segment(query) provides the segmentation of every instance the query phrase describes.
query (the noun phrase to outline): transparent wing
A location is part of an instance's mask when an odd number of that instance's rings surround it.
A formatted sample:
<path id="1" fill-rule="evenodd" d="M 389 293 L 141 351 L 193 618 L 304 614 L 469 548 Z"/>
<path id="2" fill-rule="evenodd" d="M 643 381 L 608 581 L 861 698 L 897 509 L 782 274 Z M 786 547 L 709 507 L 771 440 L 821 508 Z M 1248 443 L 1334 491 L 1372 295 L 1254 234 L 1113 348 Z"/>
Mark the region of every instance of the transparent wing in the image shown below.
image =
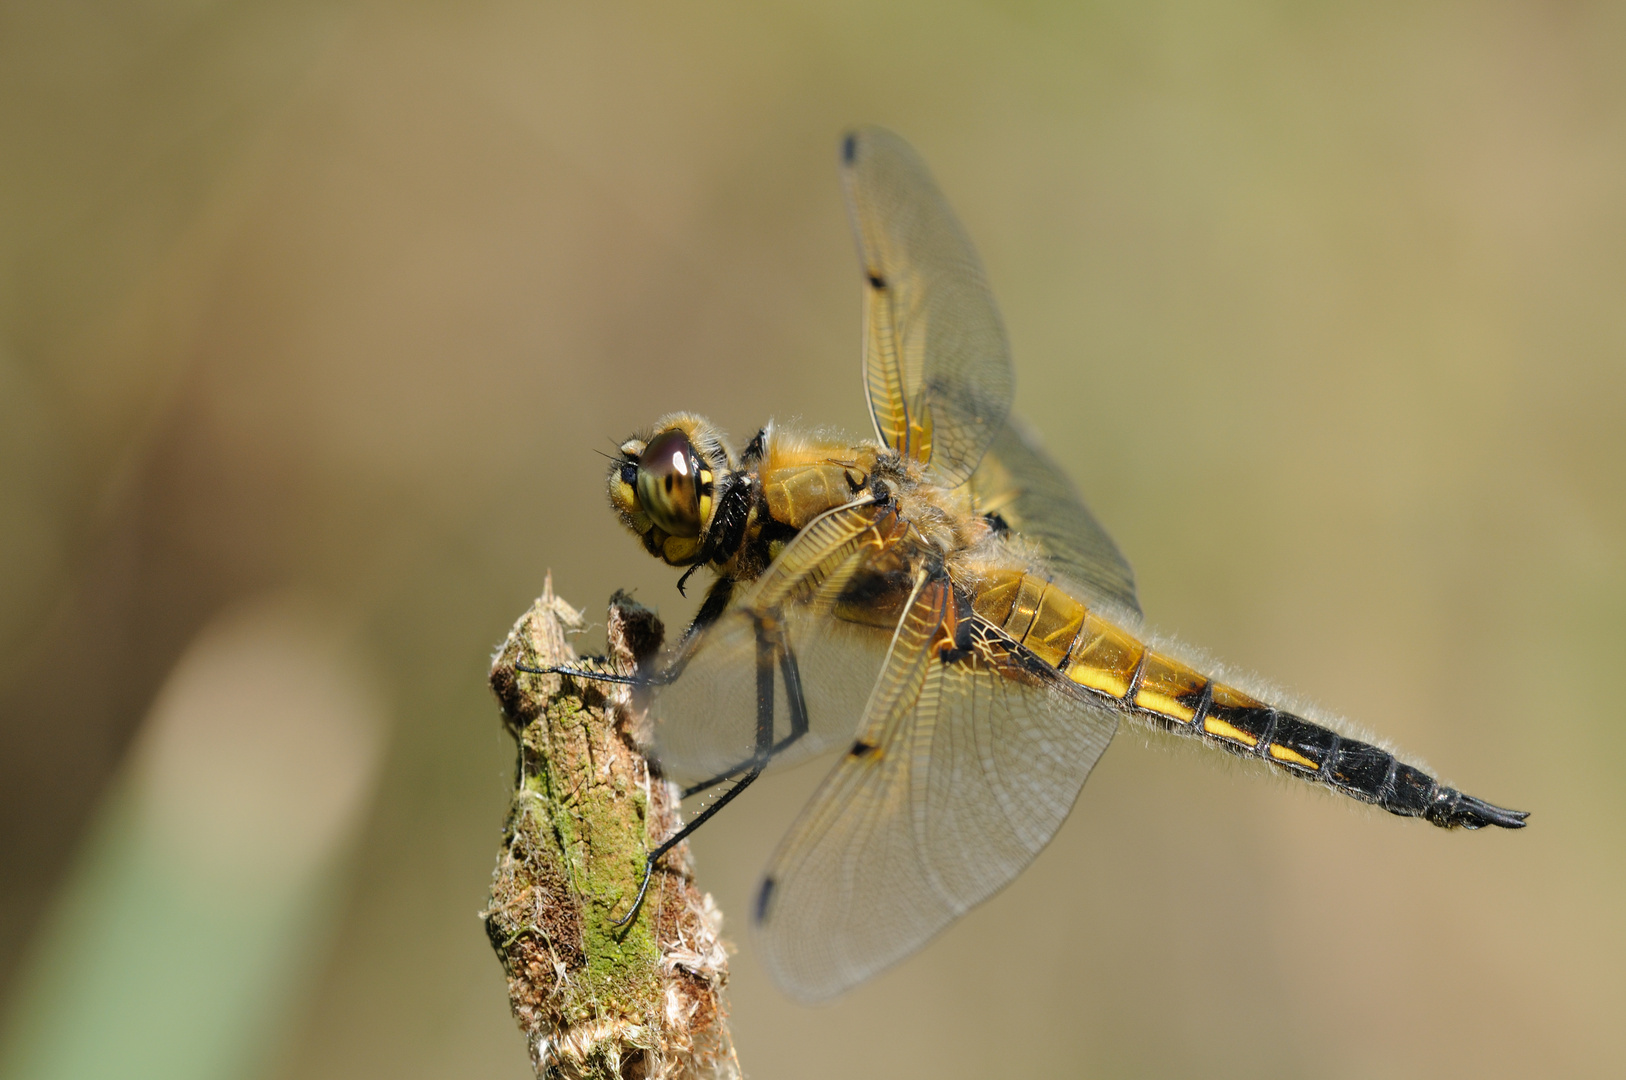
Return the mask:
<path id="1" fill-rule="evenodd" d="M 884 599 L 886 577 L 875 569 L 896 546 L 902 528 L 893 509 L 857 504 L 824 514 L 802 530 L 751 588 L 715 622 L 691 638 L 672 661 L 675 679 L 654 692 L 655 754 L 668 776 L 687 786 L 732 772 L 759 752 L 759 724 L 766 723 L 775 745 L 794 735 L 797 709 L 805 707 L 806 732 L 776 752 L 771 766 L 788 765 L 853 737 L 881 665 L 891 629 L 852 620 L 851 615 L 878 615 L 875 603 L 858 606 L 843 600 L 857 584 L 866 586 L 866 596 Z"/>
<path id="2" fill-rule="evenodd" d="M 1083 503 L 1071 481 L 1042 450 L 1030 432 L 1014 417 L 1009 417 L 969 481 L 979 513 L 997 513 L 1017 534 L 1037 544 L 1055 571 L 1079 587 L 1084 599 L 1105 602 L 1111 607 L 1141 616 L 1132 569 L 1101 525 Z"/>
<path id="3" fill-rule="evenodd" d="M 883 129 L 866 128 L 847 135 L 843 149 L 843 178 L 866 280 L 864 373 L 870 406 L 880 440 L 917 460 L 932 463 L 943 482 L 955 485 L 969 476 L 1003 422 L 1013 396 L 1013 374 L 1005 332 L 977 254 L 923 162 L 901 138 Z"/>
<path id="4" fill-rule="evenodd" d="M 678 678 L 654 697 L 656 757 L 666 775 L 685 787 L 733 772 L 756 755 L 759 708 L 759 640 L 756 616 L 748 609 L 736 607 L 705 632 Z M 808 731 L 770 758 L 769 769 L 797 763 L 830 747 L 850 744 L 881 667 L 888 639 L 886 630 L 841 621 L 808 605 L 795 605 L 775 619 L 778 635 L 770 643 L 783 643 L 792 658 L 807 712 Z M 767 664 L 772 696 L 772 742 L 780 745 L 793 733 L 787 670 L 776 653 Z"/>
<path id="5" fill-rule="evenodd" d="M 1117 727 L 1114 713 L 1071 692 L 1057 675 L 991 627 L 977 622 L 971 658 L 947 661 L 930 648 L 952 598 L 947 585 L 923 589 L 901 622 L 859 736 L 782 842 L 767 871 L 755 912 L 764 961 L 782 989 L 808 1002 L 830 998 L 913 952 L 954 920 L 1012 880 L 1054 835 Z"/>

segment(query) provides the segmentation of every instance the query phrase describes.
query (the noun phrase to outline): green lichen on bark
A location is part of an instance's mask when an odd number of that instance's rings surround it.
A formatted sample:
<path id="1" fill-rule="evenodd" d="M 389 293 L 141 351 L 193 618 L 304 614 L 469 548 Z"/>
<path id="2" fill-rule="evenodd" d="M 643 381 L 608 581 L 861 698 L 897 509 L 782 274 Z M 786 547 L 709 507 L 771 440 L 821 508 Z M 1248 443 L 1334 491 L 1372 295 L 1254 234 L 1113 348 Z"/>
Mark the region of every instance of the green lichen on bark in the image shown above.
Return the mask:
<path id="1" fill-rule="evenodd" d="M 575 659 L 564 633 L 581 626 L 580 614 L 552 595 L 551 580 L 545 593 L 517 623 L 492 664 L 491 683 L 519 748 L 516 783 L 485 917 L 487 932 L 508 976 L 511 1000 L 539 1077 L 738 1076 L 720 1001 L 727 965 L 714 906 L 694 888 L 685 847 L 663 860 L 637 919 L 622 928 L 615 925 L 635 899 L 651 839 L 668 835 L 678 824 L 676 792 L 652 771 L 641 750 L 643 717 L 630 706 L 624 689 L 588 679 L 526 672 Z M 611 605 L 609 624 L 612 657 L 626 670 L 659 647 L 660 625 L 651 613 L 619 596 Z"/>

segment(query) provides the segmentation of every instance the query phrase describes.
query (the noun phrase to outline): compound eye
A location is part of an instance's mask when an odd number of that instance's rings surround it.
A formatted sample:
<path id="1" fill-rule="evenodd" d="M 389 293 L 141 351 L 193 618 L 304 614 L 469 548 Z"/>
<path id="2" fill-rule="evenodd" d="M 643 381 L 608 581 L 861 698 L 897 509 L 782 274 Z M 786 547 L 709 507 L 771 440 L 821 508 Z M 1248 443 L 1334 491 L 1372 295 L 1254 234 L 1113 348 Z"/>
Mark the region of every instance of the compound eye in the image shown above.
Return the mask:
<path id="1" fill-rule="evenodd" d="M 697 537 L 701 530 L 699 462 L 688 439 L 682 430 L 674 429 L 661 434 L 651 441 L 638 461 L 636 487 L 641 508 L 661 530 L 674 537 Z"/>

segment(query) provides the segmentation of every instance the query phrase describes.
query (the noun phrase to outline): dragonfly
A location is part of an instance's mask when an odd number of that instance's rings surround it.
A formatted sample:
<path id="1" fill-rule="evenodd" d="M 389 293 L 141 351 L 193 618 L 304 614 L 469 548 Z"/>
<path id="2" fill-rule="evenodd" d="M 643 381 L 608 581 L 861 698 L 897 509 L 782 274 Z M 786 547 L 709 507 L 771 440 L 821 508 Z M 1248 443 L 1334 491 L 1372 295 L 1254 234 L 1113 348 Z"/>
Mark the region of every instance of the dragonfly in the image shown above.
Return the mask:
<path id="1" fill-rule="evenodd" d="M 737 453 L 720 429 L 694 413 L 673 413 L 621 444 L 607 475 L 611 507 L 650 554 L 689 575 L 704 566 L 716 577 L 690 626 L 670 650 L 638 675 L 577 666 L 549 670 L 636 684 L 655 716 L 654 760 L 688 797 L 728 785 L 700 814 L 649 853 L 634 918 L 658 861 L 767 771 L 839 747 L 839 759 L 771 856 L 751 914 L 763 963 L 781 988 L 804 1001 L 828 1000 L 899 961 L 1014 879 L 1055 835 L 1122 720 L 1189 738 L 1402 816 L 1450 829 L 1523 828 L 1528 815 L 1470 797 L 1329 719 L 1312 719 L 1263 688 L 1247 688 L 1145 632 L 1131 568 L 1064 474 L 1010 411 L 1015 380 L 1006 334 L 977 253 L 923 162 L 900 136 L 872 127 L 847 134 L 841 145 L 841 174 L 863 273 L 863 380 L 876 437 L 860 441 L 768 424 Z"/>

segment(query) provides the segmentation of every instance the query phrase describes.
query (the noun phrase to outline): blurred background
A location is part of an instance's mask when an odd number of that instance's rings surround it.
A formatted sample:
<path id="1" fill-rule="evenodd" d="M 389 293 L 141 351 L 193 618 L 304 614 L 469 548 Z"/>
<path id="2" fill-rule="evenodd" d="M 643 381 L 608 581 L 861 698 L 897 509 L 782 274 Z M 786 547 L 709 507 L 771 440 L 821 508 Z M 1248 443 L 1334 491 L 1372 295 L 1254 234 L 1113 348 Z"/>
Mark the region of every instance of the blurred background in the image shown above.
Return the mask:
<path id="1" fill-rule="evenodd" d="M 489 654 L 553 570 L 559 592 L 599 621 L 611 590 L 627 586 L 677 624 L 693 609 L 605 509 L 600 452 L 667 409 L 703 410 L 742 441 L 769 417 L 868 431 L 858 374 L 860 288 L 834 165 L 845 125 L 885 123 L 915 142 L 980 247 L 1014 341 L 1019 407 L 1135 564 L 1148 622 L 1370 726 L 1475 795 L 1534 813 L 1525 832 L 1453 835 L 1125 737 L 1106 755 L 1068 824 L 1030 871 L 916 957 L 826 1009 L 803 1009 L 777 994 L 756 962 L 744 915 L 759 867 L 822 771 L 817 763 L 758 785 L 696 839 L 699 876 L 732 921 L 734 1037 L 749 1075 L 1620 1076 L 1626 1055 L 1626 727 L 1619 716 L 1626 620 L 1626 6 L 1603 3 L 972 3 L 402 4 L 170 0 L 0 5 L 0 1070 L 6 1077 L 525 1077 L 529 1067 L 480 921 L 513 756 L 484 683 Z"/>

